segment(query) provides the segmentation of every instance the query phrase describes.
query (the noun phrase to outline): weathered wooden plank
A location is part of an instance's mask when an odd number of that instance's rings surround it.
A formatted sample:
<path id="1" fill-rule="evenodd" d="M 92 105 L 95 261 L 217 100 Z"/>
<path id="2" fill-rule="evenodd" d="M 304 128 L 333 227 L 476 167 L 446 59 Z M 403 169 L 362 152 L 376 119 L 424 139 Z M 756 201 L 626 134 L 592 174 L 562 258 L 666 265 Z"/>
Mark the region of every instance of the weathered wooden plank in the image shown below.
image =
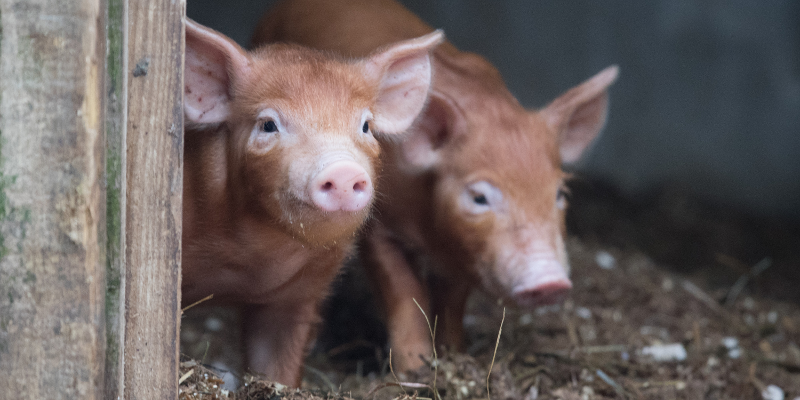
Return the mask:
<path id="1" fill-rule="evenodd" d="M 183 91 L 183 18 L 185 14 L 185 1 L 168 1 L 142 0 L 128 3 L 128 72 L 127 170 L 126 257 L 126 317 L 124 359 L 125 399 L 177 399 L 180 307 L 180 289 L 183 123 L 182 99 Z"/>
<path id="2" fill-rule="evenodd" d="M 105 256 L 105 195 L 101 182 L 104 170 L 103 110 L 102 106 L 105 53 L 100 0 L 0 0 L 0 241 L 0 399 L 103 399 Z"/>
<path id="3" fill-rule="evenodd" d="M 126 175 L 127 70 L 127 26 L 126 22 L 127 0 L 107 0 L 105 4 L 106 34 L 108 46 L 106 61 L 106 117 L 105 122 L 106 144 L 106 255 L 106 308 L 105 312 L 106 326 L 105 395 L 106 399 L 123 398 L 124 382 L 125 293 L 125 255 Z"/>

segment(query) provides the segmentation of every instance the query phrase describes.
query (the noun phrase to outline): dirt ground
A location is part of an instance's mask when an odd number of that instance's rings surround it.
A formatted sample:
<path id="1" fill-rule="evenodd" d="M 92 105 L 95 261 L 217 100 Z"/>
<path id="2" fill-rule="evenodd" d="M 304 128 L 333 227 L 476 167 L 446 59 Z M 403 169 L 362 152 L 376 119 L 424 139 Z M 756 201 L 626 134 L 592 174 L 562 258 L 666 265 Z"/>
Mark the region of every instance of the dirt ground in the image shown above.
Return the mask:
<path id="1" fill-rule="evenodd" d="M 181 399 L 243 399 L 434 398 L 436 392 L 443 399 L 491 398 L 496 399 L 800 399 L 800 252 L 800 223 L 751 217 L 696 201 L 678 189 L 670 189 L 631 203 L 600 183 L 574 182 L 568 226 L 571 235 L 568 242 L 574 289 L 566 303 L 532 310 L 505 309 L 500 303 L 478 294 L 471 298 L 465 323 L 469 347 L 464 355 L 441 350 L 421 371 L 395 375 L 389 370 L 385 333 L 357 266 L 350 264 L 326 310 L 326 324 L 312 354 L 308 357 L 302 391 L 292 390 L 242 374 L 237 313 L 218 307 L 197 307 L 187 311 L 183 319 L 181 351 L 187 356 L 182 368 Z"/>

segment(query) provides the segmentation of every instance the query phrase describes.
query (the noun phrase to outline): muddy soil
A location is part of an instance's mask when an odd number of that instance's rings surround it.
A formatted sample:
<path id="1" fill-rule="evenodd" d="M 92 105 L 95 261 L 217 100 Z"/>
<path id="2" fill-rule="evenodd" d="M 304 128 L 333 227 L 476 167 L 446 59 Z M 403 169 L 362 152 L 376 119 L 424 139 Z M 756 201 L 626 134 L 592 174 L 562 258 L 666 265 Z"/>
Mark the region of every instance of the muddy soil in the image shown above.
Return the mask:
<path id="1" fill-rule="evenodd" d="M 568 242 L 574 289 L 569 299 L 561 305 L 529 310 L 506 309 L 495 300 L 476 293 L 471 299 L 465 320 L 468 348 L 464 354 L 439 349 L 426 367 L 412 373 L 393 373 L 389 368 L 386 335 L 357 265 L 351 263 L 337 286 L 337 293 L 325 308 L 326 324 L 308 361 L 301 392 L 250 377 L 242 369 L 238 316 L 228 308 L 199 306 L 187 311 L 183 319 L 181 351 L 187 356 L 182 368 L 181 399 L 372 398 L 380 399 L 413 398 L 471 399 L 475 398 L 518 399 L 800 399 L 800 249 L 800 225 L 795 221 L 746 217 L 735 211 L 707 205 L 673 188 L 635 202 L 626 201 L 605 185 L 578 181 L 572 185 L 572 201 L 568 224 L 571 235 Z"/>

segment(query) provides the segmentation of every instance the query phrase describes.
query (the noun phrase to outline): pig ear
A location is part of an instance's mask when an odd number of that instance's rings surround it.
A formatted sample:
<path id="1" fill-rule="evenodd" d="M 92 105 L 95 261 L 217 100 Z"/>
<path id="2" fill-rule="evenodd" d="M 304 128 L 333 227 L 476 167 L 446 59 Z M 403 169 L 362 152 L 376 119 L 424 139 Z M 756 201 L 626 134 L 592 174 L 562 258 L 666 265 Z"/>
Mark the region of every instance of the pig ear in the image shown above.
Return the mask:
<path id="1" fill-rule="evenodd" d="M 427 105 L 425 109 L 409 131 L 400 144 L 405 161 L 416 170 L 427 170 L 434 167 L 438 164 L 440 157 L 439 149 L 450 137 L 454 128 L 452 107 L 445 99 L 432 92 Z"/>
<path id="2" fill-rule="evenodd" d="M 440 29 L 419 38 L 403 41 L 382 50 L 370 56 L 364 64 L 366 75 L 379 82 L 375 107 L 373 111 L 373 121 L 376 132 L 391 134 L 403 132 L 411 125 L 425 104 L 432 77 L 430 51 L 444 40 L 444 34 Z"/>
<path id="3" fill-rule="evenodd" d="M 244 50 L 231 40 L 223 35 L 211 29 L 198 24 L 187 18 L 186 23 L 186 40 L 184 90 L 184 113 L 188 121 L 202 124 L 223 122 L 229 115 L 233 78 L 247 74 L 250 68 L 250 59 Z"/>
<path id="4" fill-rule="evenodd" d="M 608 88 L 616 80 L 619 70 L 618 66 L 614 65 L 605 69 L 580 85 L 571 89 L 562 95 L 541 111 L 551 129 L 559 134 L 559 145 L 562 163 L 573 163 L 579 159 L 584 151 L 602 129 L 606 121 L 608 104 Z"/>

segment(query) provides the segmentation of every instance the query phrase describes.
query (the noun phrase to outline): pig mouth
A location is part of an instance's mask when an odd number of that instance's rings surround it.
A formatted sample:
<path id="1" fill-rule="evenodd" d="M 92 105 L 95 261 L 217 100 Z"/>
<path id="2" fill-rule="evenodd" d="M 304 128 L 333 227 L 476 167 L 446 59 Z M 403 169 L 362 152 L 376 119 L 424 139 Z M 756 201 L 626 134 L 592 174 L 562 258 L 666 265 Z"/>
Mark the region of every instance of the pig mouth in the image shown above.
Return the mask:
<path id="1" fill-rule="evenodd" d="M 367 219 L 370 207 L 355 211 L 338 210 L 334 211 L 327 211 L 321 210 L 313 204 L 295 196 L 291 196 L 285 203 L 286 205 L 282 211 L 282 223 L 293 237 L 311 245 L 335 245 L 352 239 Z"/>
<path id="2" fill-rule="evenodd" d="M 480 270 L 485 272 L 481 274 L 484 290 L 519 308 L 533 308 L 560 303 L 568 296 L 572 288 L 572 283 L 559 262 L 540 260 L 532 265 L 536 267 L 532 271 L 527 268 L 500 268 L 496 265 L 479 265 Z M 510 274 L 512 270 L 518 278 L 503 282 L 501 278 L 502 273 Z"/>
<path id="3" fill-rule="evenodd" d="M 511 298 L 518 307 L 532 308 L 560 303 L 567 297 L 572 288 L 572 284 L 566 276 L 560 275 L 553 275 L 540 278 L 536 285 L 527 287 L 519 287 L 514 289 L 511 294 Z"/>

